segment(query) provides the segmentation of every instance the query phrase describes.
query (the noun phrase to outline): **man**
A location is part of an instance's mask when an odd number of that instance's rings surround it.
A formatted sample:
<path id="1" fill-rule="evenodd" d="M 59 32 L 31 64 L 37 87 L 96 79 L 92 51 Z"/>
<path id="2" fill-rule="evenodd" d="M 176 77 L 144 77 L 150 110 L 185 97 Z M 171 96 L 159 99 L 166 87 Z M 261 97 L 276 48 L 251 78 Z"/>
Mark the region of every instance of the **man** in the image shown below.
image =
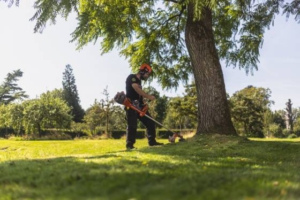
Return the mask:
<path id="1" fill-rule="evenodd" d="M 155 123 L 151 120 L 145 116 L 141 117 L 135 110 L 129 108 L 125 108 L 126 110 L 127 125 L 126 142 L 126 148 L 130 150 L 135 148 L 134 144 L 136 140 L 137 124 L 137 118 L 145 125 L 147 132 L 148 143 L 150 147 L 151 146 L 163 145 L 162 143 L 158 143 L 155 138 L 156 136 Z M 141 110 L 144 105 L 143 99 L 145 98 L 151 100 L 155 100 L 155 96 L 148 94 L 142 90 L 141 80 L 146 80 L 150 75 L 152 71 L 151 67 L 147 64 L 142 64 L 137 74 L 131 74 L 127 77 L 126 82 L 126 97 L 130 99 L 133 104 L 139 104 L 137 105 Z M 147 110 L 146 115 L 151 116 Z"/>

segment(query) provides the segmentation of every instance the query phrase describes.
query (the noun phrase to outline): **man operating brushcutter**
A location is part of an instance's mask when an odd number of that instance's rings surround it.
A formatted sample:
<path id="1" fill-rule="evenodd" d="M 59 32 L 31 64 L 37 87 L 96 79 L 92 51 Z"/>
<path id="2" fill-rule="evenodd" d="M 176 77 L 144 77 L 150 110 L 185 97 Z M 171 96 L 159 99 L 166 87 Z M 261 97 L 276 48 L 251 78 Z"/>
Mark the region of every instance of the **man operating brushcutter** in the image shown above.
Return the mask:
<path id="1" fill-rule="evenodd" d="M 149 146 L 164 145 L 156 141 L 156 130 L 154 121 L 151 120 L 145 116 L 140 116 L 138 112 L 132 109 L 133 108 L 125 107 L 126 113 L 127 126 L 126 139 L 126 149 L 130 150 L 135 148 L 134 145 L 136 141 L 137 126 L 137 122 L 138 118 L 145 126 L 147 131 L 147 137 Z M 152 71 L 150 65 L 146 64 L 142 64 L 139 69 L 138 73 L 129 75 L 126 80 L 126 98 L 130 99 L 131 103 L 137 107 L 141 110 L 145 107 L 143 99 L 145 98 L 151 100 L 155 100 L 155 96 L 147 94 L 146 92 L 142 90 L 141 81 L 146 80 L 150 75 Z M 149 116 L 151 116 L 148 110 L 146 113 Z"/>

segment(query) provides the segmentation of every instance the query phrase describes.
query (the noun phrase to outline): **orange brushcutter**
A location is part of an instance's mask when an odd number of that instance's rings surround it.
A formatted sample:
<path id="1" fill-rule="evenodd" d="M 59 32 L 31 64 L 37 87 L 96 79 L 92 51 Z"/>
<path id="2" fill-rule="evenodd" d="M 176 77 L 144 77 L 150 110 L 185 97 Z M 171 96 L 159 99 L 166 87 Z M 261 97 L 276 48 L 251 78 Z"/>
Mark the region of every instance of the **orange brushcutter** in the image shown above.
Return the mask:
<path id="1" fill-rule="evenodd" d="M 169 136 L 169 141 L 170 143 L 174 143 L 177 137 L 179 137 L 179 140 L 180 142 L 185 140 L 182 135 L 179 134 L 172 131 L 168 128 L 164 126 L 164 125 L 152 118 L 148 115 L 146 113 L 148 109 L 148 105 L 145 106 L 140 110 L 138 107 L 131 103 L 130 99 L 127 98 L 124 92 L 119 92 L 115 95 L 114 99 L 116 102 L 120 104 L 126 106 L 124 107 L 130 108 L 138 112 L 141 117 L 145 116 L 146 117 L 153 121 L 159 125 L 163 127 L 167 130 L 172 133 L 172 136 Z"/>

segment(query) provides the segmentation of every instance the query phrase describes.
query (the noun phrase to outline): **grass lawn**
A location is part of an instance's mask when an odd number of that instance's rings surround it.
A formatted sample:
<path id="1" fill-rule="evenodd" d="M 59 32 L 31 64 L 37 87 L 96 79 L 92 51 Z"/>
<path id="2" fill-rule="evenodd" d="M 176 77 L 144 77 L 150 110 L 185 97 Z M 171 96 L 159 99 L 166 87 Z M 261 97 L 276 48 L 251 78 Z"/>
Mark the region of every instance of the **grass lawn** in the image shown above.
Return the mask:
<path id="1" fill-rule="evenodd" d="M 223 136 L 199 136 L 189 139 L 185 142 L 170 144 L 159 147 L 148 147 L 145 139 L 137 140 L 136 146 L 138 150 L 130 151 L 124 150 L 125 140 L 86 140 L 64 141 L 22 141 L 0 140 L 0 200 L 19 199 L 59 199 L 74 200 L 78 199 L 121 200 L 191 200 L 200 199 L 207 200 L 214 199 L 218 200 L 223 199 L 229 200 L 236 199 L 252 200 L 269 199 L 300 199 L 300 139 L 280 140 L 254 139 L 248 140 L 244 138 Z M 166 139 L 158 141 L 167 143 Z"/>

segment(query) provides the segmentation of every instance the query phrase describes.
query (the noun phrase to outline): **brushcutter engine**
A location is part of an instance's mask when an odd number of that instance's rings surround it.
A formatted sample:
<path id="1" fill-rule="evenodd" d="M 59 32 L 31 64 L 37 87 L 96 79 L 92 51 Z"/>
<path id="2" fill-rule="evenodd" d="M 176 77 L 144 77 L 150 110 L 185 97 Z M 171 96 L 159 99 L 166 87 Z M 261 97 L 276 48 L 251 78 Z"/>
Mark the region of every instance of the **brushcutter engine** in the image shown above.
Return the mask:
<path id="1" fill-rule="evenodd" d="M 123 92 L 119 92 L 115 95 L 114 100 L 118 103 L 122 105 L 124 105 L 125 99 L 126 101 L 126 96 L 124 92 L 122 91 Z"/>

